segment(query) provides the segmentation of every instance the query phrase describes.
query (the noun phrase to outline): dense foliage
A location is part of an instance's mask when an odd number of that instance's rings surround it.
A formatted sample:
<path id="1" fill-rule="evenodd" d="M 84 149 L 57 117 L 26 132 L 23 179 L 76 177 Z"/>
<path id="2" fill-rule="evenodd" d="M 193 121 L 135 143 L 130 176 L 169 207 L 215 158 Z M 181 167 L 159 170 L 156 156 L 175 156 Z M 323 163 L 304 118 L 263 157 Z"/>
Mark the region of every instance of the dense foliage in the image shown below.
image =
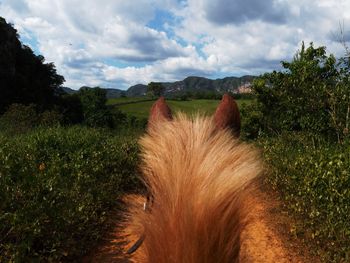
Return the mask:
<path id="1" fill-rule="evenodd" d="M 184 101 L 194 99 L 202 99 L 219 100 L 222 98 L 222 94 L 218 92 L 214 91 L 210 91 L 201 90 L 197 91 L 189 91 L 177 93 L 174 94 L 171 98 Z"/>
<path id="2" fill-rule="evenodd" d="M 54 110 L 47 110 L 43 112 L 39 113 L 36 105 L 32 104 L 28 105 L 18 104 L 11 104 L 8 109 L 0 118 L 0 131 L 9 134 L 16 134 L 23 133 L 27 132 L 36 127 L 41 126 L 49 127 L 58 125 L 63 121 L 63 116 L 58 112 Z"/>
<path id="3" fill-rule="evenodd" d="M 59 99 L 59 105 L 58 107 L 59 111 L 63 116 L 63 123 L 66 124 L 78 124 L 83 122 L 84 118 L 82 103 L 80 98 L 78 94 L 63 94 Z"/>
<path id="4" fill-rule="evenodd" d="M 45 63 L 44 57 L 35 55 L 29 47 L 21 44 L 18 38 L 17 31 L 0 16 L 0 90 L 1 94 L 0 99 L 0 114 L 3 113 L 10 104 L 17 103 L 28 104 L 33 103 L 44 109 L 50 108 L 55 103 L 60 92 L 60 85 L 64 82 L 64 78 L 56 73 L 55 67 L 53 63 Z"/>
<path id="5" fill-rule="evenodd" d="M 338 62 L 333 55 L 327 55 L 325 46 L 316 48 L 312 44 L 306 49 L 303 43 L 301 50 L 295 56 L 292 62 L 282 62 L 284 71 L 268 73 L 259 78 L 254 81 L 253 89 L 257 97 L 256 103 L 251 105 L 249 111 L 261 112 L 259 119 L 255 119 L 258 125 L 254 125 L 254 127 L 246 126 L 248 134 L 252 137 L 260 132 L 275 135 L 285 131 L 306 131 L 327 136 L 333 136 L 340 142 L 350 133 L 348 132 L 350 121 L 350 92 L 349 85 L 350 81 L 349 58 L 344 58 Z"/>
<path id="6" fill-rule="evenodd" d="M 107 100 L 106 95 L 106 91 L 98 87 L 92 88 L 85 87 L 80 89 L 78 93 L 81 102 L 84 122 L 87 125 L 91 127 L 101 127 L 105 126 L 109 127 L 113 127 L 113 121 L 112 116 L 106 105 Z"/>
<path id="7" fill-rule="evenodd" d="M 162 83 L 158 82 L 150 82 L 147 86 L 147 94 L 150 96 L 157 97 L 159 97 L 164 94 L 165 88 Z"/>
<path id="8" fill-rule="evenodd" d="M 350 258 L 350 216 L 350 154 L 349 132 L 350 118 L 350 55 L 337 60 L 333 55 L 327 55 L 325 46 L 316 48 L 311 44 L 306 49 L 304 43 L 291 62 L 282 62 L 283 70 L 278 72 L 267 73 L 254 81 L 253 89 L 256 96 L 256 100 L 242 109 L 243 133 L 246 138 L 258 138 L 258 142 L 263 146 L 266 163 L 268 164 L 267 182 L 275 189 L 279 191 L 288 211 L 299 220 L 297 225 L 291 228 L 294 234 L 308 243 L 312 243 L 319 257 L 326 262 L 348 262 Z"/>
<path id="9" fill-rule="evenodd" d="M 43 111 L 38 104 L 31 104 L 27 105 L 14 103 L 9 106 L 3 115 L 0 115 L 0 130 L 9 133 L 15 133 L 15 134 L 28 131 L 34 127 L 43 126 L 50 126 L 79 124 L 83 124 L 89 127 L 98 127 L 123 129 L 125 126 L 129 127 L 128 117 L 116 108 L 111 108 L 106 105 L 106 101 L 105 90 L 98 88 L 90 88 L 79 91 L 79 93 L 70 95 L 67 94 L 59 97 L 59 103 L 50 109 Z"/>
<path id="10" fill-rule="evenodd" d="M 343 145 L 332 144 L 321 139 L 317 139 L 312 135 L 298 134 L 294 132 L 277 137 L 260 140 L 264 150 L 264 156 L 269 168 L 267 179 L 268 183 L 275 189 L 280 191 L 288 210 L 299 219 L 297 224 L 291 227 L 291 232 L 308 243 L 312 241 L 319 257 L 327 262 L 349 262 L 350 258 L 350 168 L 350 142 Z"/>
<path id="11" fill-rule="evenodd" d="M 111 207 L 116 205 L 117 196 L 127 189 L 134 189 L 138 182 L 136 174 L 137 156 L 137 145 L 134 138 L 123 136 L 114 136 L 98 130 L 79 127 L 73 127 L 68 129 L 60 128 L 39 129 L 17 136 L 0 135 L 0 262 L 14 261 L 19 262 L 30 262 L 36 260 L 45 261 L 57 261 L 73 259 L 84 253 L 90 243 L 100 237 L 101 231 L 101 225 L 106 221 L 107 213 Z"/>
<path id="12" fill-rule="evenodd" d="M 106 91 L 97 87 L 95 88 L 81 88 L 78 94 L 69 95 L 64 93 L 61 86 L 64 81 L 63 77 L 57 74 L 53 63 L 45 63 L 44 57 L 35 55 L 31 49 L 20 42 L 16 29 L 4 19 L 0 17 L 0 90 L 1 94 L 0 99 L 0 115 L 7 111 L 12 113 L 7 115 L 14 116 L 14 113 L 19 111 L 12 108 L 18 108 L 20 103 L 24 108 L 32 104 L 38 115 L 46 111 L 51 111 L 51 117 L 55 112 L 62 116 L 59 123 L 69 124 L 84 123 L 88 126 L 93 127 L 114 127 L 120 122 L 121 114 L 112 115 L 106 105 Z M 24 117 L 28 116 L 34 112 L 30 111 Z M 18 106 L 10 106 L 15 103 Z M 44 114 L 49 117 L 48 112 Z M 47 117 L 46 122 L 50 120 Z M 21 117 L 16 116 L 17 119 Z"/>

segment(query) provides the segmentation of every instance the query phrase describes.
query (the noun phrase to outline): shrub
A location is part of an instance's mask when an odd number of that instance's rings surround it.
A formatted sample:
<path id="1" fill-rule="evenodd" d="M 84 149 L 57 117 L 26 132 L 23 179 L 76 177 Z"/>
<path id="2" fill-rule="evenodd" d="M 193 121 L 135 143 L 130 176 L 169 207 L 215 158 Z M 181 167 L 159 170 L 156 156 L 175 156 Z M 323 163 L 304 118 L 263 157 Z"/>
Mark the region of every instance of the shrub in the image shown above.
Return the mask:
<path id="1" fill-rule="evenodd" d="M 276 138 L 261 140 L 264 150 L 265 159 L 269 167 L 270 172 L 267 177 L 267 182 L 280 192 L 290 212 L 298 217 L 300 225 L 295 226 L 295 233 L 301 236 L 308 242 L 313 242 L 319 255 L 327 262 L 349 262 L 350 258 L 350 190 L 350 143 L 339 145 L 330 144 L 322 138 L 304 134 L 288 133 Z"/>
<path id="2" fill-rule="evenodd" d="M 107 100 L 106 97 L 106 90 L 96 87 L 94 88 L 84 87 L 79 90 L 78 94 L 81 102 L 85 124 L 90 127 L 113 127 L 113 119 L 112 115 L 106 105 Z"/>
<path id="3" fill-rule="evenodd" d="M 63 121 L 63 116 L 58 111 L 54 110 L 47 110 L 38 114 L 36 105 L 32 104 L 28 105 L 18 104 L 12 104 L 4 114 L 0 118 L 0 130 L 9 134 L 19 134 L 31 131 L 34 127 L 42 126 L 47 127 L 60 125 Z"/>
<path id="4" fill-rule="evenodd" d="M 59 103 L 59 111 L 62 113 L 63 117 L 64 124 L 77 124 L 82 123 L 84 118 L 82 104 L 80 98 L 78 94 L 65 94 L 59 98 L 58 105 Z"/>
<path id="5" fill-rule="evenodd" d="M 29 133 L 11 137 L 0 134 L 0 256 L 0 261 L 14 261 L 18 262 L 31 261 L 59 261 L 73 259 L 84 253 L 87 247 L 101 236 L 101 226 L 105 222 L 108 210 L 115 205 L 119 194 L 126 189 L 134 189 L 139 183 L 136 171 L 138 148 L 135 139 L 128 137 L 112 136 L 98 130 L 79 127 L 73 127 L 68 129 L 56 128 L 37 129 Z"/>
<path id="6" fill-rule="evenodd" d="M 61 125 L 59 124 L 63 123 L 63 115 L 58 112 L 59 111 L 53 110 L 47 110 L 40 114 L 40 118 L 39 122 L 41 126 L 49 127 L 54 126 Z"/>
<path id="7" fill-rule="evenodd" d="M 147 125 L 148 121 L 148 119 L 146 118 L 139 118 L 131 115 L 127 115 L 125 120 L 124 127 L 126 128 L 138 130 L 144 130 Z"/>
<path id="8" fill-rule="evenodd" d="M 21 133 L 26 132 L 36 126 L 39 122 L 39 116 L 37 113 L 35 104 L 26 105 L 20 104 L 12 104 L 3 115 L 0 119 L 0 123 L 1 129 L 6 131 L 9 133 Z"/>
<path id="9" fill-rule="evenodd" d="M 260 129 L 267 133 L 275 135 L 285 131 L 305 131 L 323 135 L 328 137 L 337 138 L 338 142 L 342 142 L 349 134 L 348 130 L 350 123 L 350 95 L 349 86 L 350 66 L 348 59 L 343 59 L 338 62 L 333 55 L 327 55 L 325 47 L 314 48 L 311 42 L 309 47 L 305 48 L 304 43 L 291 62 L 282 61 L 283 71 L 277 72 L 267 73 L 257 79 L 253 83 L 253 90 L 257 98 L 255 102 L 258 105 L 253 109 L 260 109 L 262 118 L 259 123 Z"/>
<path id="10" fill-rule="evenodd" d="M 259 108 L 259 104 L 258 104 L 254 102 L 252 103 L 248 103 L 250 104 L 243 103 L 240 109 L 242 124 L 241 134 L 242 138 L 247 139 L 254 139 L 260 136 L 263 132 L 263 117 L 261 109 Z"/>

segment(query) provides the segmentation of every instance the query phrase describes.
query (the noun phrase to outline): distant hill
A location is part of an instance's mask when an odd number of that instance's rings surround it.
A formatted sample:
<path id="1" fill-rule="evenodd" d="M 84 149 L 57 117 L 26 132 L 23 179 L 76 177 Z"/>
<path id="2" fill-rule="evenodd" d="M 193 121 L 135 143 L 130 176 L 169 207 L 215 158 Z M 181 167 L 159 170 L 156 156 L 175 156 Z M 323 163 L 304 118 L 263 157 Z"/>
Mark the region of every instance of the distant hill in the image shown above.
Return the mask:
<path id="1" fill-rule="evenodd" d="M 121 96 L 124 92 L 126 96 L 126 91 L 118 89 L 112 89 L 108 88 L 110 89 L 105 89 L 106 91 L 106 95 L 107 99 L 113 98 L 117 98 Z M 66 87 L 62 87 L 62 89 L 65 93 L 69 94 L 73 94 L 78 92 L 80 90 L 74 90 L 70 88 Z M 79 89 L 86 88 L 91 88 L 89 87 L 84 86 Z"/>
<path id="2" fill-rule="evenodd" d="M 74 90 L 70 88 L 66 87 L 62 87 L 62 89 L 65 93 L 69 94 L 73 94 L 77 92 L 77 90 Z"/>
<path id="3" fill-rule="evenodd" d="M 147 85 L 139 84 L 132 86 L 126 91 L 126 95 L 129 97 L 133 97 L 142 96 L 146 95 L 147 89 Z"/>
<path id="4" fill-rule="evenodd" d="M 188 77 L 181 81 L 172 82 L 168 82 L 162 83 L 165 88 L 165 95 L 175 95 L 187 92 L 209 91 L 221 93 L 228 92 L 238 93 L 245 92 L 249 92 L 249 88 L 252 82 L 256 77 L 248 75 L 241 77 L 228 77 L 221 79 L 217 79 L 213 80 L 201 77 L 196 77 L 194 76 Z M 126 95 L 131 97 L 136 96 L 142 96 L 146 95 L 147 85 L 139 84 L 129 88 L 126 93 Z"/>
<path id="5" fill-rule="evenodd" d="M 162 83 L 165 88 L 165 95 L 169 96 L 181 94 L 187 92 L 213 92 L 222 93 L 226 92 L 241 93 L 249 92 L 251 83 L 257 77 L 249 75 L 239 77 L 228 77 L 221 79 L 216 79 L 214 80 L 202 77 L 191 76 L 184 79 L 184 80 L 173 82 L 166 82 Z M 136 97 L 145 96 L 147 91 L 147 85 L 142 84 L 138 84 L 130 87 L 125 91 L 118 89 L 107 89 L 107 98 L 116 98 L 120 97 L 124 93 L 128 97 Z M 66 93 L 71 94 L 78 91 L 65 87 L 63 89 Z"/>
<path id="6" fill-rule="evenodd" d="M 125 92 L 124 90 L 116 89 L 106 89 L 107 93 L 106 94 L 107 99 L 114 98 L 116 98 L 121 97 L 122 93 L 126 93 Z"/>

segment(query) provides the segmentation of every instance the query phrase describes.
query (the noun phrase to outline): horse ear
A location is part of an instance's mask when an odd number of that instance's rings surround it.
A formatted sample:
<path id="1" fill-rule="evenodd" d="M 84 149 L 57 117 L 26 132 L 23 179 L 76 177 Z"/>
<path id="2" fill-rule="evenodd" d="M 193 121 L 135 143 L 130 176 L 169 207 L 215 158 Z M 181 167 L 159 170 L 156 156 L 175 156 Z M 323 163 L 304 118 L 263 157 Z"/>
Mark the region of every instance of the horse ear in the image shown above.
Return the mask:
<path id="1" fill-rule="evenodd" d="M 223 98 L 218 106 L 214 115 L 214 120 L 215 124 L 218 129 L 223 129 L 230 128 L 233 132 L 233 134 L 237 137 L 239 137 L 240 133 L 240 129 L 241 125 L 240 120 L 240 115 L 239 110 L 237 104 L 234 99 L 230 95 L 226 94 L 224 94 Z"/>
<path id="2" fill-rule="evenodd" d="M 150 114 L 148 122 L 150 123 L 154 123 L 161 120 L 172 120 L 172 114 L 170 109 L 168 105 L 166 104 L 165 99 L 164 97 L 160 97 L 153 105 L 150 111 Z"/>

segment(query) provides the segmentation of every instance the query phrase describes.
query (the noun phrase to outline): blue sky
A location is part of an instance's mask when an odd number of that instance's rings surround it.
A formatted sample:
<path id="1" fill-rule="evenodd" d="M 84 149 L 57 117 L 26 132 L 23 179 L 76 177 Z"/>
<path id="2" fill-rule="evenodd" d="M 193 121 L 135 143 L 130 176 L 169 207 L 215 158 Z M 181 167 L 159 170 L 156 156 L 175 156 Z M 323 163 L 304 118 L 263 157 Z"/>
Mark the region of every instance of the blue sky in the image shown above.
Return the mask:
<path id="1" fill-rule="evenodd" d="M 23 43 L 29 45 L 38 54 L 44 55 L 47 61 L 55 63 L 58 73 L 63 75 L 66 80 L 65 86 L 77 89 L 83 85 L 125 89 L 132 85 L 140 83 L 146 84 L 151 81 L 175 81 L 193 75 L 211 78 L 219 78 L 227 76 L 239 76 L 247 74 L 259 74 L 280 68 L 280 61 L 291 59 L 303 41 L 327 46 L 328 50 L 338 56 L 344 54 L 344 49 L 338 42 L 339 25 L 342 25 L 345 32 L 344 38 L 350 41 L 350 0 L 320 0 L 316 1 L 302 0 L 153 0 L 137 0 L 133 1 L 113 0 L 0 0 L 0 15 L 17 28 Z"/>

